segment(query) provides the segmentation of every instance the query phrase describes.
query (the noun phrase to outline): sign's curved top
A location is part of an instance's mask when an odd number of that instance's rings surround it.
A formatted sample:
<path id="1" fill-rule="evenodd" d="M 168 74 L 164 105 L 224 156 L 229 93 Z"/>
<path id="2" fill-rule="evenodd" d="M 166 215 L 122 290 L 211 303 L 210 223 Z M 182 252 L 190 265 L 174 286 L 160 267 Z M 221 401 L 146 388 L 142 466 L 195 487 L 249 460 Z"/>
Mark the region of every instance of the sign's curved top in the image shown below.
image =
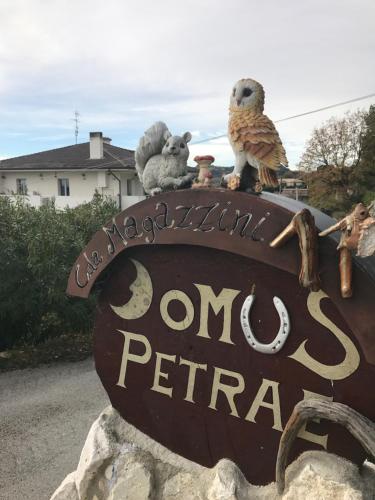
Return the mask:
<path id="1" fill-rule="evenodd" d="M 142 245 L 158 247 L 158 245 L 194 245 L 222 250 L 247 257 L 298 276 L 300 267 L 300 258 L 297 239 L 293 239 L 280 249 L 273 249 L 268 245 L 290 221 L 292 215 L 301 208 L 300 204 L 288 201 L 281 196 L 266 194 L 257 196 L 221 189 L 189 190 L 166 193 L 150 198 L 123 211 L 96 233 L 77 259 L 70 274 L 67 290 L 68 295 L 84 298 L 88 296 L 96 280 L 121 252 L 129 248 Z M 372 304 L 375 293 L 375 283 L 369 273 L 357 266 L 355 272 L 355 297 L 345 301 L 340 295 L 336 248 L 337 242 L 332 238 L 319 240 L 320 272 L 323 290 L 327 293 L 348 323 L 359 342 L 368 362 L 375 364 L 375 317 Z M 318 229 L 322 230 L 332 224 L 332 219 L 311 208 Z"/>

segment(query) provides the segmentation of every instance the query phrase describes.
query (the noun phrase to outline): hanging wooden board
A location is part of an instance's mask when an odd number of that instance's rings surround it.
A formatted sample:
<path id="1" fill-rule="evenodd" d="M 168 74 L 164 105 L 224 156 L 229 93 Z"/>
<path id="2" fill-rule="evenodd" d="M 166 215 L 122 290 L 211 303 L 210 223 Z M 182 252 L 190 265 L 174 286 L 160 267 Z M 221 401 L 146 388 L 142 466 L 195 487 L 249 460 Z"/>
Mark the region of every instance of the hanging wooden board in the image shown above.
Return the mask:
<path id="1" fill-rule="evenodd" d="M 279 250 L 268 245 L 290 221 L 293 213 L 277 195 L 260 197 L 221 190 L 194 190 L 164 194 L 147 200 L 124 211 L 94 236 L 77 260 L 70 277 L 67 291 L 70 295 L 86 297 L 100 274 L 102 287 L 96 313 L 94 333 L 96 369 L 113 405 L 126 420 L 173 451 L 208 467 L 225 457 L 235 461 L 252 484 L 264 484 L 273 480 L 278 446 L 282 430 L 297 401 L 311 397 L 343 402 L 375 421 L 375 392 L 370 390 L 375 374 L 375 316 L 373 310 L 375 284 L 369 274 L 355 267 L 355 296 L 347 301 L 340 297 L 335 241 L 329 238 L 320 242 L 321 292 L 312 292 L 300 287 L 298 280 L 300 258 L 297 240 L 292 240 Z M 364 458 L 363 450 L 342 428 L 325 422 L 309 424 L 295 444 L 295 455 L 306 449 L 326 449 L 361 463 Z M 323 229 L 332 222 L 316 217 L 319 229 Z"/>

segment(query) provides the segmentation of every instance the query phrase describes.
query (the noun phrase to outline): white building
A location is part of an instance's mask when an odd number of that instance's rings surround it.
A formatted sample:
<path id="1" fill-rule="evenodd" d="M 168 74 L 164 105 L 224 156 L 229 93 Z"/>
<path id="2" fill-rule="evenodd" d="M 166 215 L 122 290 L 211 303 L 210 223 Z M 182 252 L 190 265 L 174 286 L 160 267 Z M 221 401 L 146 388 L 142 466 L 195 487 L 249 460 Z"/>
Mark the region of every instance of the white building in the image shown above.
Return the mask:
<path id="1" fill-rule="evenodd" d="M 124 209 L 144 198 L 143 189 L 135 172 L 134 151 L 129 150 L 111 145 L 111 140 L 104 137 L 101 132 L 91 132 L 89 142 L 18 157 L 7 159 L 0 161 L 0 196 L 23 197 L 33 206 L 40 206 L 53 199 L 57 208 L 74 207 L 82 203 L 91 201 L 96 191 L 117 201 L 119 208 Z"/>

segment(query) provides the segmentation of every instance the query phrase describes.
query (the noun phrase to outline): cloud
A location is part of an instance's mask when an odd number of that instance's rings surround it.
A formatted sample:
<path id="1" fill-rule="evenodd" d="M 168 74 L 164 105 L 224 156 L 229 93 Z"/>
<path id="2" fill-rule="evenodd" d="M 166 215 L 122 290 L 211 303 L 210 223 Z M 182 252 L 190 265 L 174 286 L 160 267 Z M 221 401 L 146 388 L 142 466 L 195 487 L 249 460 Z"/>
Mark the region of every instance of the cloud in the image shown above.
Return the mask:
<path id="1" fill-rule="evenodd" d="M 262 82 L 266 90 L 266 113 L 274 120 L 375 91 L 375 72 L 373 62 L 375 35 L 373 28 L 375 5 L 372 0 L 344 1 L 340 0 L 307 2 L 292 0 L 286 3 L 275 0 L 261 3 L 254 0 L 204 0 L 190 0 L 182 4 L 169 0 L 158 2 L 151 0 L 108 0 L 104 4 L 98 0 L 49 0 L 3 0 L 0 5 L 1 32 L 0 53 L 0 153 L 23 154 L 74 142 L 74 110 L 81 112 L 80 139 L 87 141 L 89 130 L 101 130 L 113 138 L 113 144 L 134 148 L 142 132 L 156 120 L 164 120 L 175 134 L 199 129 L 199 139 L 225 133 L 228 113 L 228 95 L 233 84 L 239 77 L 252 76 Z M 313 127 L 333 113 L 322 113 L 307 118 L 281 123 L 277 126 L 291 162 L 295 163 Z M 193 149 L 215 150 L 220 163 L 234 163 L 229 145 L 210 143 Z M 336 110 L 343 113 L 346 108 Z"/>

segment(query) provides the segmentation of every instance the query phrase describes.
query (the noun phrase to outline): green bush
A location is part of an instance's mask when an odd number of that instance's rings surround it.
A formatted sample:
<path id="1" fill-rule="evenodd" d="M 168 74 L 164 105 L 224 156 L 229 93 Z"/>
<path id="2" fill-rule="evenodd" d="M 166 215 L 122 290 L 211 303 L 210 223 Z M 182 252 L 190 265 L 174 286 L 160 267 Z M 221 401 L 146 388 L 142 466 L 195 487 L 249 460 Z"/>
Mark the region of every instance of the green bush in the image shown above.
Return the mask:
<path id="1" fill-rule="evenodd" d="M 96 195 L 92 202 L 81 205 L 77 208 L 60 211 L 52 204 L 38 208 L 34 208 L 22 202 L 12 202 L 6 197 L 0 198 L 0 350 L 22 343 L 35 344 L 41 342 L 47 338 L 69 332 L 86 332 L 92 327 L 92 315 L 95 304 L 95 295 L 86 301 L 67 297 L 65 291 L 70 271 L 77 257 L 96 231 L 106 223 L 117 211 L 115 204 Z"/>

